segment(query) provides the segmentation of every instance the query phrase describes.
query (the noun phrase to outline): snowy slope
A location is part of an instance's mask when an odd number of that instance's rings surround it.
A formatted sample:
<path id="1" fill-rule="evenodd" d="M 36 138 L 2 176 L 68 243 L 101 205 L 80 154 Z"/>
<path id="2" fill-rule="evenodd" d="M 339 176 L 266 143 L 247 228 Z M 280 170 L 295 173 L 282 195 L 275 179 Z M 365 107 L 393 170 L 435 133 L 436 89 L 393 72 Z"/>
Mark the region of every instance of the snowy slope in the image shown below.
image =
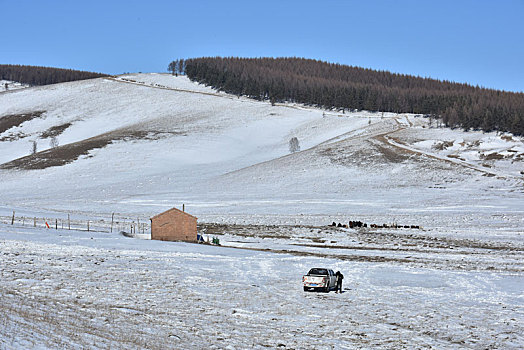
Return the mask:
<path id="1" fill-rule="evenodd" d="M 0 291 L 0 347 L 12 349 L 43 348 L 298 348 L 313 349 L 380 348 L 522 348 L 524 318 L 522 289 L 524 240 L 523 139 L 512 135 L 435 128 L 422 116 L 386 113 L 328 111 L 300 105 L 268 103 L 232 96 L 169 74 L 133 74 L 0 92 Z M 219 236 L 222 247 L 127 238 L 115 232 L 128 229 L 131 221 L 147 222 L 153 214 L 184 203 L 188 211 L 199 218 L 200 230 L 206 237 Z M 345 274 L 345 293 L 320 295 L 301 291 L 300 276 L 313 266 L 337 268 Z M 332 221 L 345 223 L 357 219 L 368 223 L 420 225 L 419 229 L 356 229 L 327 227 Z M 289 140 L 297 136 L 302 151 L 290 154 Z M 70 214 L 75 231 L 60 229 Z M 110 234 L 111 213 L 116 213 L 118 223 Z M 59 229 L 44 229 L 45 219 Z M 37 142 L 37 154 L 31 155 L 33 142 Z M 88 219 L 94 232 L 85 232 Z"/>
<path id="2" fill-rule="evenodd" d="M 447 207 L 451 203 L 475 212 L 479 203 L 490 203 L 498 208 L 522 211 L 522 159 L 524 152 L 522 139 L 513 136 L 430 128 L 427 119 L 418 116 L 360 112 L 342 113 L 292 105 L 277 105 L 231 96 L 191 82 L 185 77 L 174 77 L 167 74 L 132 74 L 113 78 L 105 78 L 11 91 L 0 95 L 0 117 L 40 111 L 42 115 L 4 131 L 0 136 L 0 163 L 8 164 L 31 153 L 32 141 L 37 142 L 39 152 L 49 150 L 53 133 L 62 153 L 93 139 L 101 144 L 69 159 L 66 165 L 32 170 L 0 170 L 2 198 L 0 204 L 6 207 L 42 208 L 72 211 L 104 212 L 117 211 L 148 215 L 185 202 L 197 216 L 229 213 L 242 214 L 313 213 L 378 212 L 384 216 L 392 211 Z M 293 137 L 298 137 L 302 151 L 289 155 L 288 142 Z M 51 199 L 50 188 L 59 191 L 60 200 Z M 55 156 L 43 154 L 44 160 Z M 23 158 L 18 164 L 29 163 Z"/>

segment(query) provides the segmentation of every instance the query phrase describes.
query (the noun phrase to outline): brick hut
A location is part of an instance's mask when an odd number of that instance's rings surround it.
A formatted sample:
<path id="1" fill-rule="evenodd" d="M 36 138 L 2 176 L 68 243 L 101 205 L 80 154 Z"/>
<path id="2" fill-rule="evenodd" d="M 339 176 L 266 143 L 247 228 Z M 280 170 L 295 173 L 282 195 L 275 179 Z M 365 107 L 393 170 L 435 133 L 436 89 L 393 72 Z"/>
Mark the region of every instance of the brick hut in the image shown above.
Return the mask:
<path id="1" fill-rule="evenodd" d="M 176 208 L 172 208 L 151 218 L 151 240 L 175 241 L 197 242 L 197 218 L 187 213 Z"/>

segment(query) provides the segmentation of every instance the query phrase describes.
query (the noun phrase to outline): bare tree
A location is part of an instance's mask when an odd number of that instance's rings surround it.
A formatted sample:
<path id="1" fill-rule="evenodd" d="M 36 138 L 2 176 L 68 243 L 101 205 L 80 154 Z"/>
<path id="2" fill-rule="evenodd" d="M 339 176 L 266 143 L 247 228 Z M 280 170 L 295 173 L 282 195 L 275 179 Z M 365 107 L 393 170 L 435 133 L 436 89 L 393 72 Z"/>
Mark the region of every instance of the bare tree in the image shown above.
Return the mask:
<path id="1" fill-rule="evenodd" d="M 32 154 L 36 154 L 37 152 L 37 142 L 35 141 L 30 141 L 32 142 L 31 153 Z"/>
<path id="2" fill-rule="evenodd" d="M 57 136 L 53 136 L 50 140 L 50 143 L 49 144 L 51 148 L 57 148 L 59 145 L 59 143 L 56 137 Z"/>
<path id="3" fill-rule="evenodd" d="M 291 153 L 294 153 L 300 151 L 300 147 L 298 139 L 295 137 L 294 137 L 290 139 L 289 144 L 289 149 Z"/>

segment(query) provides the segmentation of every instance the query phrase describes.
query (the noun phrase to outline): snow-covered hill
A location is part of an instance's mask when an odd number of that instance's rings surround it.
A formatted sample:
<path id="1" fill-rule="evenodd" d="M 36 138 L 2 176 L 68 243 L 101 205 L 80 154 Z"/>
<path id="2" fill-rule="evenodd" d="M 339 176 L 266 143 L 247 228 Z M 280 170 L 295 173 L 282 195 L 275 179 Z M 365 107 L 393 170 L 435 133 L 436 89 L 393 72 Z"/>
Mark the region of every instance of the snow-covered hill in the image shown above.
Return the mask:
<path id="1" fill-rule="evenodd" d="M 134 213 L 148 215 L 184 202 L 189 210 L 201 217 L 226 214 L 343 214 L 348 213 L 397 215 L 399 211 L 422 212 L 452 207 L 474 211 L 489 207 L 521 211 L 524 146 L 521 138 L 509 135 L 488 134 L 430 127 L 429 120 L 420 116 L 385 113 L 327 111 L 292 104 L 278 105 L 232 96 L 192 82 L 182 76 L 176 77 L 166 74 L 133 74 L 123 76 L 65 83 L 0 93 L 0 149 L 1 205 L 6 207 L 41 208 L 71 211 Z M 297 136 L 302 151 L 290 155 L 289 140 Z M 34 141 L 39 152 L 31 156 Z"/>
<path id="2" fill-rule="evenodd" d="M 294 104 L 272 104 L 229 95 L 168 74 L 134 74 L 0 92 L 0 283 L 0 347 L 15 348 L 286 348 L 522 348 L 524 318 L 522 289 L 524 240 L 523 139 L 512 135 L 452 130 L 431 125 L 429 118 L 405 114 L 328 111 Z M 219 236 L 223 247 L 126 238 L 116 232 L 127 225 L 121 222 L 110 232 L 111 214 L 143 223 L 153 214 L 184 203 L 187 210 L 198 217 L 200 233 Z M 346 275 L 344 293 L 321 295 L 301 291 L 300 276 L 313 266 L 338 268 Z M 333 221 L 345 223 L 349 220 L 422 226 L 418 228 L 348 228 L 326 227 Z M 91 219 L 91 230 L 103 228 L 104 232 L 69 231 L 58 226 L 69 215 L 77 229 Z M 302 150 L 291 154 L 288 143 L 296 136 Z M 54 229 L 45 229 L 43 216 L 54 220 Z"/>

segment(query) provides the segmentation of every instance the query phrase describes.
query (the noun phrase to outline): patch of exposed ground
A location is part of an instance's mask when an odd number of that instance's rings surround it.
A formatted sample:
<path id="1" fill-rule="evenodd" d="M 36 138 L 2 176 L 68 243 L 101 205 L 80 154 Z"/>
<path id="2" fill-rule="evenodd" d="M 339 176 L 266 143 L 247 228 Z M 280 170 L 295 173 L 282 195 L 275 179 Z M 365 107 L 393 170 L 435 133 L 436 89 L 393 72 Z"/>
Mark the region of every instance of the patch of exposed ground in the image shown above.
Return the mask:
<path id="1" fill-rule="evenodd" d="M 322 143 L 317 148 L 317 152 L 319 156 L 326 157 L 334 164 L 349 167 L 359 166 L 362 167 L 367 167 L 371 164 L 379 164 L 389 162 L 400 163 L 410 158 L 411 153 L 393 148 L 384 140 L 383 135 L 400 131 L 399 126 L 393 121 L 389 120 L 380 123 L 380 125 L 367 126 L 333 138 Z M 361 131 L 365 131 L 362 135 Z"/>
<path id="2" fill-rule="evenodd" d="M 442 141 L 432 146 L 433 149 L 441 151 L 453 146 L 454 142 L 452 141 Z"/>
<path id="3" fill-rule="evenodd" d="M 0 134 L 1 134 L 10 129 L 19 126 L 25 122 L 29 121 L 36 118 L 40 118 L 46 111 L 35 111 L 29 113 L 19 114 L 7 115 L 0 117 Z M 5 137 L 0 138 L 0 141 L 9 141 L 16 140 L 18 136 L 18 138 L 23 137 L 23 134 L 19 133 L 19 135 L 16 134 L 4 136 Z"/>
<path id="4" fill-rule="evenodd" d="M 318 152 L 320 155 L 328 158 L 334 164 L 345 166 L 355 166 L 368 167 L 369 165 L 378 164 L 401 163 L 410 160 L 417 161 L 419 158 L 411 158 L 412 153 L 407 150 L 391 147 L 382 136 L 378 136 L 362 140 L 357 143 L 341 141 L 343 142 L 325 148 Z"/>
<path id="5" fill-rule="evenodd" d="M 62 166 L 76 161 L 79 157 L 88 155 L 91 150 L 102 148 L 117 141 L 150 140 L 159 139 L 168 135 L 172 135 L 183 134 L 179 132 L 136 131 L 138 130 L 123 129 L 96 136 L 88 139 L 39 152 L 0 165 L 0 169 L 15 169 L 28 170 L 43 169 L 56 166 Z"/>
<path id="6" fill-rule="evenodd" d="M 58 136 L 63 133 L 66 129 L 72 125 L 71 123 L 66 123 L 64 124 L 52 127 L 48 129 L 41 134 L 41 138 L 47 138 L 54 137 Z"/>
<path id="7" fill-rule="evenodd" d="M 18 140 L 30 136 L 22 132 L 13 132 L 8 134 L 7 135 L 0 138 L 0 142 L 9 142 Z"/>
<path id="8" fill-rule="evenodd" d="M 255 235 L 262 238 L 283 238 L 288 239 L 292 237 L 290 235 L 283 234 L 281 228 L 286 226 L 274 225 L 252 225 L 230 224 L 208 223 L 199 223 L 197 226 L 198 231 L 211 235 L 222 235 L 228 233 L 243 237 L 252 237 Z"/>
<path id="9" fill-rule="evenodd" d="M 486 154 L 488 155 L 481 154 L 480 158 L 486 160 L 497 160 L 504 159 L 504 156 L 496 152 L 492 152 L 494 153 Z"/>

